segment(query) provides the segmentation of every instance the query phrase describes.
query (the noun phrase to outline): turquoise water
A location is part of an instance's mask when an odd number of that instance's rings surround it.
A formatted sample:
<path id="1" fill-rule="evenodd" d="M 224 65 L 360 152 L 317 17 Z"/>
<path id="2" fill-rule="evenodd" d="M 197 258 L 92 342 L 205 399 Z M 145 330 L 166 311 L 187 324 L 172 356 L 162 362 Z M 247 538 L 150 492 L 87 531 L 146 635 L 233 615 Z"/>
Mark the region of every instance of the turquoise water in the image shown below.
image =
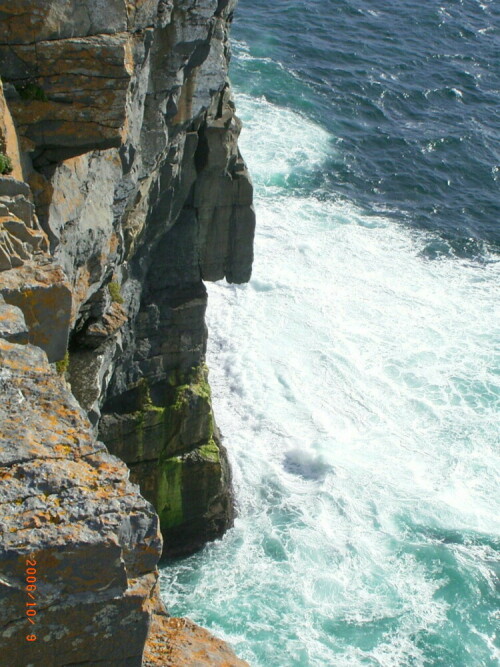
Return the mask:
<path id="1" fill-rule="evenodd" d="M 312 10 L 322 3 L 310 2 L 310 14 L 297 13 L 305 4 L 291 0 L 273 21 L 262 22 L 267 6 L 261 0 L 240 3 L 233 63 L 237 107 L 245 125 L 240 144 L 255 180 L 258 227 L 254 273 L 249 285 L 209 284 L 209 363 L 216 415 L 230 452 L 239 514 L 234 528 L 222 539 L 192 557 L 166 565 L 161 574 L 163 596 L 172 613 L 188 616 L 228 640 L 253 667 L 399 666 L 493 666 L 500 663 L 500 453 L 500 264 L 496 252 L 493 179 L 480 191 L 473 177 L 462 186 L 466 200 L 486 202 L 476 217 L 464 211 L 450 223 L 457 192 L 440 194 L 439 173 L 418 199 L 388 184 L 388 155 L 376 156 L 356 126 L 369 122 L 353 113 L 354 139 L 346 139 L 347 103 L 337 104 L 338 90 L 326 95 L 328 76 L 315 83 L 315 68 L 302 52 L 317 46 L 326 22 Z M 408 152 L 401 172 L 433 170 L 433 151 Z M 293 58 L 284 56 L 291 40 L 285 35 L 300 17 L 310 25 Z M 367 3 L 324 2 L 332 11 L 356 18 Z M 458 8 L 485 13 L 494 3 L 440 3 L 451 16 Z M 459 177 L 454 161 L 460 158 L 454 145 L 445 160 L 451 181 Z M 387 125 L 387 151 L 397 160 L 398 137 Z M 360 166 L 364 160 L 376 170 L 380 193 Z M 475 115 L 481 133 L 490 132 L 489 115 Z M 338 20 L 335 48 L 349 42 Z M 487 162 L 487 155 L 471 154 L 471 163 Z M 469 135 L 469 152 L 478 140 L 478 136 Z M 366 80 L 358 72 L 360 91 Z"/>

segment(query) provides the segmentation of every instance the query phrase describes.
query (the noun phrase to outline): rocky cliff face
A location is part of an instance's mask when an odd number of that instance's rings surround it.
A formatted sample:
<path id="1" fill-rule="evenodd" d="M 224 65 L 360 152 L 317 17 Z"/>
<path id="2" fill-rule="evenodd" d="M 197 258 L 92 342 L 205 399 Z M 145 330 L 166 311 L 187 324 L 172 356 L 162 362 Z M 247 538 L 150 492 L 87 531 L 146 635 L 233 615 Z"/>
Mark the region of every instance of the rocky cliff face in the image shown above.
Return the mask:
<path id="1" fill-rule="evenodd" d="M 236 143 L 240 129 L 227 80 L 228 30 L 236 0 L 19 0 L 15 3 L 0 1 L 0 171 L 0 326 L 1 382 L 5 383 L 1 500 L 4 511 L 1 584 L 6 601 L 0 633 L 7 646 L 25 646 L 18 665 L 61 665 L 73 663 L 140 664 L 152 617 L 163 616 L 156 586 L 156 564 L 161 552 L 160 526 L 166 554 L 184 554 L 223 534 L 234 518 L 230 471 L 212 411 L 206 364 L 205 280 L 247 281 L 251 272 L 254 225 L 251 183 Z M 39 562 L 40 629 L 46 640 L 25 642 L 31 628 L 25 617 L 23 563 L 31 553 Z M 148 654 L 158 656 L 158 641 Z"/>

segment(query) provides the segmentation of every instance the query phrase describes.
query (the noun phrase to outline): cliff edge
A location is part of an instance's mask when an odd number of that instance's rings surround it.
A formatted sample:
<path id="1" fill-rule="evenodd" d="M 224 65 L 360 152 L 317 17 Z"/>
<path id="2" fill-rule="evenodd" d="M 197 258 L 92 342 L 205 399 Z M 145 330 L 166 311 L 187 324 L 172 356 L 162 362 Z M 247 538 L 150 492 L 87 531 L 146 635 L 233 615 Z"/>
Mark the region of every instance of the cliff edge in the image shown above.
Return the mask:
<path id="1" fill-rule="evenodd" d="M 15 3 L 0 1 L 0 291 L 1 477 L 0 503 L 2 508 L 0 638 L 14 658 L 9 665 L 66 665 L 72 664 L 141 665 L 146 644 L 145 664 L 184 664 L 186 645 L 196 645 L 199 664 L 243 665 L 228 648 L 188 622 L 169 619 L 159 599 L 156 567 L 162 551 L 168 555 L 183 555 L 222 535 L 234 519 L 230 469 L 213 414 L 205 358 L 207 332 L 204 319 L 207 297 L 203 280 L 248 281 L 251 272 L 254 225 L 251 181 L 236 144 L 240 129 L 226 75 L 229 60 L 228 31 L 236 0 L 19 0 Z"/>

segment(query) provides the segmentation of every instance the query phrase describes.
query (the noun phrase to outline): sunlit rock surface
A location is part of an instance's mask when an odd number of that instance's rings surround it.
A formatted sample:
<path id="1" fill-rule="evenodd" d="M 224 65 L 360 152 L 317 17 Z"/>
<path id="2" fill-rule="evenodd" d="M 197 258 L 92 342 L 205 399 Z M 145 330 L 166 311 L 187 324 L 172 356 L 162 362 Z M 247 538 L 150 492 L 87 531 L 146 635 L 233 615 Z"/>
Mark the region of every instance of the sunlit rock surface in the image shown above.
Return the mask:
<path id="1" fill-rule="evenodd" d="M 0 632 L 12 665 L 89 663 L 140 665 L 150 625 L 170 627 L 159 599 L 156 566 L 162 549 L 159 528 L 164 536 L 164 554 L 187 554 L 222 535 L 234 519 L 230 470 L 212 410 L 205 356 L 207 333 L 204 318 L 207 298 L 203 280 L 248 281 L 252 269 L 254 223 L 251 182 L 237 145 L 240 129 L 226 75 L 229 57 L 228 34 L 235 0 L 86 0 L 0 1 L 0 153 L 10 159 L 0 179 L 0 381 L 2 385 L 1 585 L 4 595 Z M 41 641 L 26 642 L 23 637 L 33 629 L 25 617 L 24 570 L 27 555 L 36 555 L 39 576 L 37 626 Z M 205 664 L 243 664 L 223 645 L 213 640 Z M 186 623 L 178 644 L 189 643 L 192 631 L 210 643 L 209 635 Z"/>

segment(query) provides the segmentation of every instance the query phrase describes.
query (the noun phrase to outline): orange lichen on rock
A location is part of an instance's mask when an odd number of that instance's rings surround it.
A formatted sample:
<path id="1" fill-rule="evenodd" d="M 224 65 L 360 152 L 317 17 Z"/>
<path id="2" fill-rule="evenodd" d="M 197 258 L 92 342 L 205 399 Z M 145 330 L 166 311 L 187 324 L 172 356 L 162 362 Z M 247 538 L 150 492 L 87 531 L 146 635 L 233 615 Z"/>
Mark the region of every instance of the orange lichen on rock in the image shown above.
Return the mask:
<path id="1" fill-rule="evenodd" d="M 15 345 L 0 338 L 0 368 L 2 372 L 2 400 L 0 404 L 0 476 L 1 484 L 0 557 L 2 564 L 0 594 L 3 598 L 2 613 L 9 621 L 7 630 L 0 630 L 0 641 L 7 651 L 18 656 L 21 664 L 62 664 L 70 655 L 73 662 L 80 662 L 90 648 L 83 643 L 79 649 L 74 638 L 90 636 L 86 641 L 97 645 L 98 660 L 109 665 L 116 658 L 125 665 L 131 654 L 138 664 L 146 635 L 150 590 L 157 577 L 156 566 L 161 550 L 158 520 L 152 509 L 128 480 L 128 470 L 123 463 L 109 454 L 103 445 L 95 440 L 85 416 L 63 380 L 49 365 L 42 349 L 29 345 Z M 36 647 L 20 644 L 18 638 L 26 621 L 19 618 L 19 600 L 24 598 L 25 560 L 32 553 L 37 563 L 37 599 L 39 603 L 37 621 L 50 641 L 36 643 Z M 112 615 L 120 615 L 120 647 L 106 642 Z M 137 585 L 143 578 L 149 582 L 141 589 Z M 130 649 L 125 639 L 133 639 Z"/>
<path id="2" fill-rule="evenodd" d="M 63 358 L 67 347 L 72 307 L 72 297 L 71 288 L 62 269 L 51 261 L 41 265 L 38 261 L 27 260 L 22 267 L 14 268 L 2 272 L 1 294 L 7 303 L 20 309 L 23 313 L 29 329 L 29 339 L 31 343 L 39 346 L 46 351 L 50 361 L 56 361 Z"/>
<path id="3" fill-rule="evenodd" d="M 186 618 L 179 618 L 169 617 L 160 613 L 156 613 L 153 618 L 153 622 L 146 644 L 142 667 L 249 667 L 248 663 L 238 658 L 228 644 Z"/>

